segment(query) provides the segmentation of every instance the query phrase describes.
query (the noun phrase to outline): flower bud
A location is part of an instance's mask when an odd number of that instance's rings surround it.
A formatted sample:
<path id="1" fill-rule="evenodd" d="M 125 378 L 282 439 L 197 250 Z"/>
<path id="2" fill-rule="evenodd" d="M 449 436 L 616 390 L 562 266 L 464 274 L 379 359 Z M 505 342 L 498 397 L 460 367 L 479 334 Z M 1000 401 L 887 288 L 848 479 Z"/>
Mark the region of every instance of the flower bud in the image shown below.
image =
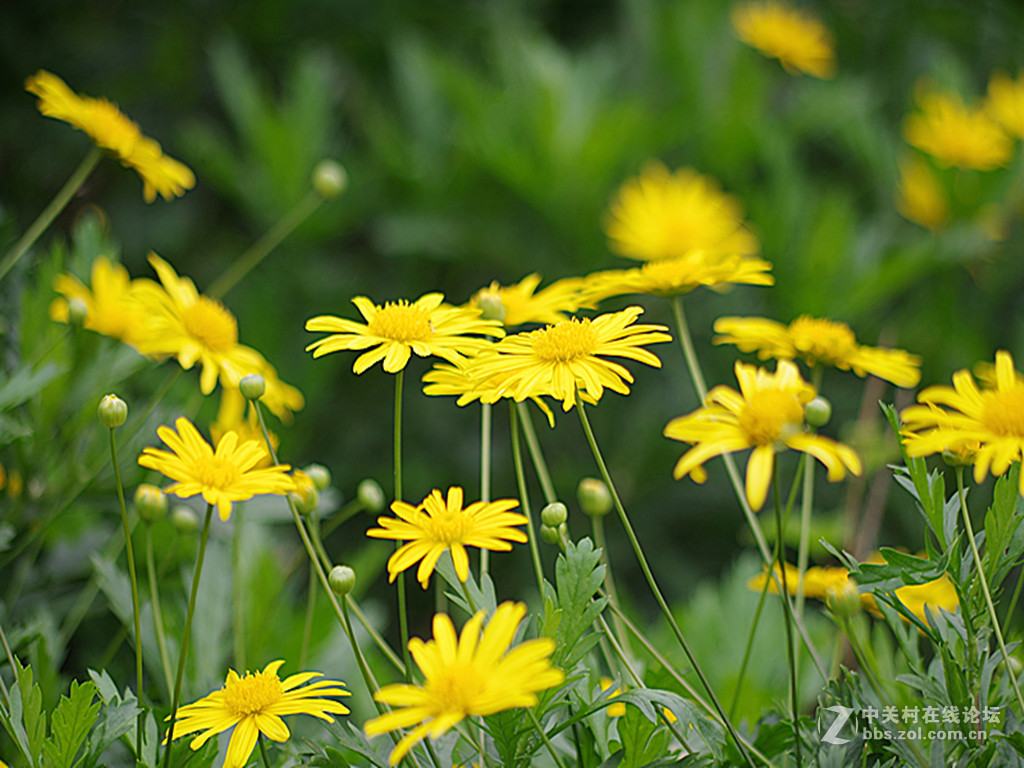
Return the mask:
<path id="1" fill-rule="evenodd" d="M 171 511 L 171 521 L 177 531 L 182 534 L 192 534 L 199 530 L 199 521 L 194 511 L 190 507 L 180 504 L 173 507 Z"/>
<path id="2" fill-rule="evenodd" d="M 383 511 L 385 504 L 385 498 L 383 490 L 375 480 L 368 478 L 360 482 L 357 488 L 356 497 L 366 511 L 372 513 L 377 513 Z"/>
<path id="3" fill-rule="evenodd" d="M 477 294 L 474 302 L 481 313 L 481 319 L 496 320 L 503 323 L 506 316 L 506 309 L 499 295 L 495 292 L 489 290 L 485 290 Z"/>
<path id="4" fill-rule="evenodd" d="M 817 396 L 805 405 L 804 416 L 806 422 L 810 427 L 817 428 L 824 426 L 829 422 L 832 412 L 832 407 L 829 401 L 825 397 Z"/>
<path id="5" fill-rule="evenodd" d="M 126 403 L 114 394 L 108 394 L 103 397 L 98 407 L 98 416 L 103 426 L 112 429 L 116 428 L 124 424 L 127 418 L 127 414 L 128 408 Z"/>
<path id="6" fill-rule="evenodd" d="M 247 400 L 254 401 L 259 400 L 263 395 L 266 389 L 265 381 L 262 375 L 253 373 L 245 376 L 240 380 L 239 385 L 240 392 Z"/>
<path id="7" fill-rule="evenodd" d="M 151 484 L 140 484 L 136 490 L 134 497 L 134 506 L 139 515 L 140 519 L 147 523 L 152 523 L 163 518 L 167 514 L 168 508 L 167 498 L 159 487 Z"/>
<path id="8" fill-rule="evenodd" d="M 79 327 L 83 325 L 88 316 L 88 305 L 81 298 L 73 297 L 67 300 L 68 314 L 68 323 Z"/>
<path id="9" fill-rule="evenodd" d="M 320 197 L 326 200 L 333 199 L 340 195 L 347 188 L 348 182 L 347 172 L 341 164 L 334 160 L 326 159 L 321 161 L 315 166 L 312 176 L 312 184 L 315 191 Z"/>
<path id="10" fill-rule="evenodd" d="M 306 516 L 310 514 L 316 509 L 319 502 L 319 494 L 316 486 L 310 476 L 301 470 L 295 470 L 292 475 L 296 488 L 288 494 L 300 515 Z"/>
<path id="11" fill-rule="evenodd" d="M 859 612 L 861 608 L 861 602 L 856 582 L 852 579 L 848 579 L 845 583 L 829 586 L 825 593 L 825 601 L 828 608 L 836 617 L 847 618 Z"/>
<path id="12" fill-rule="evenodd" d="M 541 520 L 543 525 L 556 528 L 567 520 L 568 511 L 565 505 L 560 502 L 554 502 L 545 506 L 541 511 Z"/>
<path id="13" fill-rule="evenodd" d="M 560 533 L 558 528 L 546 525 L 540 525 L 540 536 L 544 542 L 554 545 L 559 543 L 560 539 Z"/>
<path id="14" fill-rule="evenodd" d="M 330 487 L 332 478 L 329 470 L 321 464 L 313 463 L 304 468 L 303 472 L 311 479 L 317 490 L 324 490 Z"/>
<path id="15" fill-rule="evenodd" d="M 613 502 L 610 492 L 607 486 L 602 480 L 594 478 L 584 478 L 578 483 L 577 497 L 581 510 L 586 514 L 593 517 L 598 517 L 606 515 L 611 511 Z"/>
<path id="16" fill-rule="evenodd" d="M 347 595 L 354 589 L 356 582 L 356 575 L 354 570 L 350 567 L 346 565 L 335 565 L 331 570 L 328 577 L 329 584 L 331 589 L 336 595 L 341 596 Z"/>

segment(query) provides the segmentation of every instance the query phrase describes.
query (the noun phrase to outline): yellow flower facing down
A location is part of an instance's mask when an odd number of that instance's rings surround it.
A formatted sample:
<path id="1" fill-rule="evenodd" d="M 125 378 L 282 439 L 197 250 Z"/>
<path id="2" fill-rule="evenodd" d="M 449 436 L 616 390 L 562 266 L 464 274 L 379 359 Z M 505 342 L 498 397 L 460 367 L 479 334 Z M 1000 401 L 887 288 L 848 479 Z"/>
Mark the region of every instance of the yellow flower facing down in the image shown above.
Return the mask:
<path id="1" fill-rule="evenodd" d="M 54 282 L 54 290 L 62 296 L 50 304 L 49 313 L 52 320 L 65 323 L 69 322 L 69 302 L 78 301 L 85 307 L 86 313 L 82 327 L 120 340 L 134 347 L 141 328 L 145 321 L 144 307 L 137 300 L 135 287 L 126 268 L 104 256 L 98 256 L 91 265 L 90 286 L 86 287 L 75 276 L 65 273 L 57 276 Z"/>
<path id="2" fill-rule="evenodd" d="M 195 177 L 187 166 L 165 155 L 156 141 L 143 135 L 138 126 L 121 112 L 116 105 L 104 99 L 79 96 L 54 74 L 41 70 L 26 80 L 25 89 L 39 98 L 38 107 L 41 114 L 63 121 L 87 134 L 97 146 L 110 152 L 125 166 L 134 169 L 143 181 L 145 202 L 153 202 L 158 192 L 165 200 L 181 196 L 195 185 Z"/>
<path id="3" fill-rule="evenodd" d="M 919 157 L 901 159 L 899 163 L 899 178 L 897 192 L 896 206 L 899 213 L 911 221 L 933 231 L 941 229 L 949 222 L 951 215 L 949 199 L 939 180 L 927 161 Z"/>
<path id="4" fill-rule="evenodd" d="M 571 313 L 580 308 L 579 291 L 583 284 L 582 278 L 569 278 L 557 281 L 540 290 L 536 290 L 541 280 L 541 276 L 535 273 L 525 277 L 516 285 L 502 286 L 496 281 L 476 292 L 470 300 L 470 306 L 483 311 L 487 308 L 500 307 L 503 314 L 501 321 L 506 329 L 529 323 L 552 324 L 567 319 L 567 313 Z"/>
<path id="5" fill-rule="evenodd" d="M 812 16 L 786 3 L 768 0 L 763 2 L 751 2 L 733 7 L 730 16 L 732 26 L 738 38 L 767 57 L 777 59 L 789 74 L 807 73 L 826 80 L 834 75 L 836 66 L 832 35 L 829 29 Z"/>
<path id="6" fill-rule="evenodd" d="M 1009 352 L 1000 350 L 995 355 L 995 386 L 980 388 L 968 370 L 960 370 L 953 375 L 953 386 L 931 386 L 918 393 L 918 404 L 904 409 L 900 415 L 904 423 L 903 442 L 910 457 L 921 457 L 949 450 L 973 460 L 975 482 L 981 483 L 987 474 L 1001 476 L 1008 471 L 1012 463 L 1021 461 L 1024 456 L 1024 380 L 1015 369 L 1013 359 Z M 1019 489 L 1024 495 L 1024 471 Z"/>
<path id="7" fill-rule="evenodd" d="M 470 377 L 482 379 L 490 388 L 492 376 L 495 383 L 482 399 L 492 403 L 502 396 L 521 401 L 529 397 L 551 396 L 562 401 L 563 410 L 567 412 L 574 406 L 577 390 L 594 402 L 600 400 L 606 388 L 621 394 L 629 394 L 628 384 L 633 382 L 632 374 L 622 365 L 606 358 L 621 357 L 656 367 L 662 366 L 660 360 L 643 346 L 672 340 L 663 325 L 632 324 L 644 310 L 635 305 L 619 312 L 602 314 L 592 319 L 573 318 L 541 329 L 509 336 L 495 344 L 492 349 L 471 361 L 468 368 Z"/>
<path id="8" fill-rule="evenodd" d="M 437 363 L 422 377 L 424 394 L 435 396 L 453 396 L 457 398 L 456 404 L 461 407 L 473 402 L 483 402 L 492 403 L 500 399 L 503 388 L 503 378 L 498 376 L 485 379 L 473 378 L 470 374 L 474 357 L 459 364 Z M 555 427 L 554 414 L 542 398 L 534 396 L 530 398 L 544 414 L 551 428 Z"/>
<path id="9" fill-rule="evenodd" d="M 627 180 L 618 191 L 609 208 L 605 225 L 611 249 L 622 256 L 643 261 L 682 257 L 692 251 L 703 251 L 709 258 L 720 255 L 751 255 L 759 251 L 759 240 L 745 227 L 741 206 L 735 198 L 722 192 L 714 180 L 690 168 L 682 168 L 671 174 L 661 163 L 652 162 L 636 177 Z"/>
<path id="10" fill-rule="evenodd" d="M 863 377 L 870 374 L 907 388 L 916 386 L 920 379 L 920 358 L 903 350 L 863 346 L 857 343 L 854 333 L 847 324 L 802 315 L 787 326 L 766 318 L 722 317 L 715 321 L 714 329 L 719 335 L 714 338 L 715 344 L 734 344 L 743 352 L 757 352 L 759 359 L 774 358 L 780 360 L 801 359 L 812 367 L 820 364 L 853 371 L 857 375 Z"/>
<path id="11" fill-rule="evenodd" d="M 395 373 L 404 369 L 413 353 L 421 357 L 438 356 L 454 364 L 479 352 L 492 342 L 480 336 L 502 337 L 504 332 L 499 321 L 482 319 L 479 309 L 455 307 L 443 304 L 443 294 L 430 292 L 410 304 L 406 299 L 375 306 L 367 297 L 356 297 L 352 300 L 367 324 L 333 316 L 319 316 L 306 321 L 306 330 L 332 333 L 307 346 L 305 351 L 312 351 L 315 358 L 341 350 L 369 350 L 358 357 L 352 368 L 359 375 L 380 360 L 386 373 Z"/>
<path id="12" fill-rule="evenodd" d="M 381 528 L 368 529 L 367 536 L 408 542 L 393 552 L 388 561 L 389 580 L 394 581 L 398 574 L 418 562 L 417 578 L 424 590 L 439 558 L 446 550 L 450 552 L 459 580 L 465 581 L 468 575 L 469 562 L 465 546 L 472 546 L 493 551 L 510 551 L 514 542 L 527 542 L 527 535 L 514 526 L 525 525 L 528 520 L 524 515 L 508 511 L 520 505 L 516 499 L 505 499 L 492 502 L 476 501 L 463 509 L 463 488 L 455 486 L 448 489 L 446 498 L 435 488 L 417 507 L 397 499 L 390 507 L 397 517 L 379 517 L 377 521 Z"/>
<path id="13" fill-rule="evenodd" d="M 996 72 L 990 78 L 985 106 L 985 111 L 1009 134 L 1017 138 L 1024 138 L 1024 79 L 1019 75 L 1014 79 L 1001 72 Z"/>
<path id="14" fill-rule="evenodd" d="M 224 759 L 223 768 L 245 768 L 260 735 L 277 742 L 286 742 L 290 737 L 290 731 L 281 717 L 298 714 L 310 715 L 330 723 L 335 721 L 332 715 L 348 715 L 350 710 L 333 698 L 351 695 L 341 682 L 330 680 L 318 680 L 307 685 L 312 680 L 321 676 L 320 672 L 305 672 L 289 676 L 282 681 L 277 673 L 285 661 L 277 660 L 269 664 L 261 671 L 241 676 L 231 669 L 222 687 L 203 698 L 178 710 L 174 726 L 174 739 L 201 731 L 190 743 L 191 749 L 198 750 L 212 737 L 234 727 Z"/>
<path id="15" fill-rule="evenodd" d="M 214 450 L 187 419 L 181 417 L 174 422 L 177 432 L 166 426 L 158 427 L 158 435 L 170 451 L 149 447 L 144 449 L 138 460 L 141 466 L 158 471 L 175 482 L 163 490 L 183 498 L 189 498 L 201 494 L 207 503 L 216 507 L 221 520 L 229 519 L 232 502 L 248 500 L 256 495 L 271 494 L 282 495 L 294 489 L 294 483 L 287 473 L 289 464 L 258 468 L 268 453 L 258 440 L 249 440 L 240 443 L 236 432 L 228 432 L 222 436 Z"/>
<path id="16" fill-rule="evenodd" d="M 725 386 L 716 387 L 708 393 L 706 406 L 669 422 L 663 431 L 666 437 L 694 445 L 677 462 L 673 474 L 677 480 L 689 474 L 697 483 L 707 479 L 703 464 L 712 457 L 749 448 L 753 449 L 747 464 L 745 493 L 752 509 L 756 511 L 763 506 L 774 471 L 774 455 L 777 450 L 787 448 L 808 453 L 825 465 L 829 482 L 841 480 L 848 471 L 860 475 L 861 464 L 857 454 L 849 447 L 825 437 L 804 431 L 804 407 L 815 395 L 814 389 L 802 379 L 796 366 L 788 361 L 780 361 L 775 373 L 739 362 L 734 366 L 740 392 Z"/>
<path id="17" fill-rule="evenodd" d="M 1012 157 L 1013 142 L 996 121 L 983 110 L 967 107 L 957 93 L 939 91 L 923 84 L 918 86 L 916 98 L 919 109 L 906 117 L 903 124 L 903 133 L 907 142 L 935 158 L 939 164 L 963 169 L 990 170 L 1006 165 Z"/>
<path id="18" fill-rule="evenodd" d="M 249 440 L 263 441 L 263 435 L 255 409 L 242 395 L 238 388 L 222 388 L 216 420 L 210 424 L 210 433 L 213 443 L 218 443 L 223 436 L 230 432 L 237 432 L 239 444 Z M 271 466 L 272 462 L 271 456 L 268 452 L 256 466 L 260 468 Z M 273 432 L 268 430 L 271 445 L 276 451 L 279 445 L 279 438 Z"/>
<path id="19" fill-rule="evenodd" d="M 511 648 L 517 630 L 526 613 L 525 604 L 506 602 L 499 605 L 485 628 L 481 631 L 485 614 L 479 612 L 469 619 L 457 638 L 452 620 L 445 614 L 436 614 L 433 621 L 434 638 L 426 642 L 416 637 L 409 641 L 409 649 L 424 678 L 422 685 L 402 683 L 385 686 L 374 697 L 395 709 L 365 723 L 365 732 L 370 736 L 415 726 L 399 742 L 388 759 L 391 765 L 397 765 L 413 746 L 427 736 L 435 740 L 468 716 L 484 716 L 510 709 L 534 706 L 538 700 L 536 693 L 559 685 L 565 680 L 565 674 L 549 662 L 556 645 L 550 637 L 527 640 Z"/>

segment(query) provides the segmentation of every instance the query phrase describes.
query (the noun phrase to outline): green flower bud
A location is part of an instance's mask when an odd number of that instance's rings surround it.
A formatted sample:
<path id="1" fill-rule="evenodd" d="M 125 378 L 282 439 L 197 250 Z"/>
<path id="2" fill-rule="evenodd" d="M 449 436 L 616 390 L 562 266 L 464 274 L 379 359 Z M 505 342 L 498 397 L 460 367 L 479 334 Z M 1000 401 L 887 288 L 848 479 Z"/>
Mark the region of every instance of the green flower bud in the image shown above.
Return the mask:
<path id="1" fill-rule="evenodd" d="M 558 528 L 546 525 L 540 525 L 540 536 L 544 542 L 554 545 L 559 543 L 560 539 L 560 533 Z"/>
<path id="2" fill-rule="evenodd" d="M 593 517 L 605 516 L 612 510 L 613 502 L 608 486 L 602 480 L 595 478 L 584 478 L 578 483 L 577 497 L 581 510 L 586 514 Z"/>
<path id="3" fill-rule="evenodd" d="M 541 511 L 541 520 L 543 525 L 556 528 L 567 520 L 568 511 L 565 505 L 560 502 L 554 502 L 545 506 Z"/>
<path id="4" fill-rule="evenodd" d="M 324 490 L 330 487 L 332 478 L 329 470 L 321 464 L 314 463 L 307 466 L 303 471 L 312 481 L 318 490 Z"/>
<path id="5" fill-rule="evenodd" d="M 254 401 L 259 400 L 265 392 L 266 386 L 265 381 L 262 375 L 253 373 L 246 375 L 240 380 L 239 385 L 240 392 L 247 400 Z"/>
<path id="6" fill-rule="evenodd" d="M 385 495 L 380 485 L 373 479 L 367 478 L 360 482 L 357 488 L 356 497 L 366 511 L 372 513 L 377 513 L 383 511 L 385 504 Z"/>
<path id="7" fill-rule="evenodd" d="M 320 197 L 326 200 L 333 199 L 340 195 L 347 188 L 348 182 L 347 172 L 341 164 L 333 160 L 326 159 L 319 162 L 314 168 L 312 176 L 312 184 L 315 191 Z"/>
<path id="8" fill-rule="evenodd" d="M 81 298 L 74 297 L 67 300 L 68 310 L 68 320 L 69 324 L 81 327 L 84 323 L 88 316 L 88 306 Z"/>
<path id="9" fill-rule="evenodd" d="M 159 487 L 149 484 L 140 484 L 136 490 L 134 497 L 134 506 L 139 515 L 140 519 L 147 523 L 152 523 L 163 518 L 167 514 L 168 504 L 166 496 Z"/>
<path id="10" fill-rule="evenodd" d="M 499 295 L 491 291 L 483 291 L 476 296 L 475 304 L 481 310 L 481 319 L 496 320 L 503 323 L 506 316 L 506 309 Z"/>
<path id="11" fill-rule="evenodd" d="M 199 530 L 199 523 L 198 518 L 194 511 L 188 506 L 179 504 L 173 507 L 171 511 L 171 521 L 177 531 L 183 534 L 192 534 Z"/>
<path id="12" fill-rule="evenodd" d="M 831 612 L 838 617 L 847 618 L 853 616 L 861 610 L 861 604 L 860 597 L 856 582 L 852 579 L 848 579 L 844 584 L 831 586 L 826 589 L 825 599 L 826 605 Z"/>
<path id="13" fill-rule="evenodd" d="M 98 407 L 98 416 L 103 426 L 112 429 L 116 428 L 124 424 L 127 418 L 128 407 L 126 403 L 114 394 L 108 394 L 103 397 Z"/>
<path id="14" fill-rule="evenodd" d="M 316 509 L 319 502 L 319 493 L 311 477 L 302 470 L 296 470 L 291 474 L 297 488 L 288 494 L 300 515 L 306 516 L 310 514 Z"/>
<path id="15" fill-rule="evenodd" d="M 829 401 L 825 397 L 817 396 L 805 405 L 804 417 L 807 424 L 813 428 L 819 428 L 827 424 L 831 417 L 832 411 L 832 407 Z"/>
<path id="16" fill-rule="evenodd" d="M 350 567 L 346 565 L 335 565 L 330 571 L 328 579 L 331 590 L 338 596 L 343 596 L 348 594 L 354 589 L 356 582 L 356 575 L 354 570 Z"/>

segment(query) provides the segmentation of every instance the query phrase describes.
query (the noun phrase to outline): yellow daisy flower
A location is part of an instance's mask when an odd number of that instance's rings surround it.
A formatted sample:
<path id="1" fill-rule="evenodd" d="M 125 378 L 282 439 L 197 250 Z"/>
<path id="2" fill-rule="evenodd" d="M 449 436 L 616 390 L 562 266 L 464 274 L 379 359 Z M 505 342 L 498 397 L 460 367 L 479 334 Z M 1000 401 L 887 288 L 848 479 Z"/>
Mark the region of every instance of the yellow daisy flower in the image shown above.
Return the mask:
<path id="1" fill-rule="evenodd" d="M 499 605 L 481 634 L 484 612 L 479 612 L 469 619 L 457 638 L 452 620 L 445 614 L 436 614 L 433 621 L 434 639 L 425 642 L 417 637 L 409 641 L 409 649 L 424 678 L 423 685 L 402 683 L 385 686 L 375 696 L 376 700 L 396 708 L 365 723 L 365 732 L 370 736 L 416 726 L 399 741 L 389 758 L 390 765 L 397 765 L 413 746 L 427 736 L 435 740 L 468 716 L 484 716 L 510 709 L 534 706 L 538 700 L 536 693 L 560 685 L 564 680 L 565 674 L 549 662 L 556 645 L 550 637 L 527 640 L 512 648 L 513 639 L 526 613 L 524 603 L 505 602 Z"/>
<path id="2" fill-rule="evenodd" d="M 621 394 L 628 394 L 633 377 L 626 367 L 605 357 L 622 357 L 657 367 L 661 366 L 660 359 L 642 346 L 671 340 L 664 326 L 649 324 L 632 325 L 633 321 L 644 311 L 641 307 L 633 306 L 619 312 L 602 314 L 592 319 L 573 318 L 533 331 L 508 336 L 493 346 L 492 350 L 475 358 L 468 366 L 470 376 L 488 382 L 494 377 L 494 387 L 482 398 L 484 402 L 492 402 L 501 397 L 510 397 L 520 402 L 528 397 L 551 396 L 562 401 L 563 410 L 567 412 L 574 406 L 577 390 L 596 403 L 606 388 Z"/>
<path id="3" fill-rule="evenodd" d="M 105 256 L 98 256 L 91 265 L 90 286 L 86 286 L 70 273 L 59 274 L 54 282 L 54 290 L 62 296 L 50 303 L 49 314 L 54 321 L 65 323 L 69 322 L 69 301 L 80 301 L 87 311 L 83 327 L 101 334 L 118 339 L 134 347 L 144 318 L 144 310 L 136 298 L 136 291 L 128 272 L 122 265 L 111 261 Z"/>
<path id="4" fill-rule="evenodd" d="M 584 281 L 580 278 L 565 278 L 554 283 L 539 291 L 535 290 L 541 281 L 540 275 L 534 273 L 525 277 L 516 285 L 502 286 L 496 281 L 476 292 L 470 300 L 470 306 L 484 311 L 490 308 L 501 307 L 501 320 L 505 328 L 511 328 L 530 323 L 552 324 L 567 319 L 567 313 L 571 313 L 580 308 L 579 291 Z"/>
<path id="5" fill-rule="evenodd" d="M 470 374 L 474 357 L 455 365 L 444 363 L 438 363 L 422 377 L 424 394 L 435 396 L 457 396 L 456 404 L 460 407 L 476 401 L 492 403 L 501 398 L 503 379 L 498 376 L 486 379 L 473 378 Z M 544 414 L 551 428 L 555 426 L 553 413 L 546 403 L 539 397 L 531 397 L 531 399 Z"/>
<path id="6" fill-rule="evenodd" d="M 476 501 L 463 509 L 463 488 L 449 487 L 446 499 L 439 489 L 434 489 L 417 507 L 397 499 L 390 505 L 397 518 L 379 517 L 377 521 L 381 528 L 368 529 L 367 536 L 408 542 L 393 552 L 387 563 L 390 581 L 394 581 L 398 574 L 418 562 L 417 578 L 425 590 L 438 559 L 446 550 L 450 551 L 458 578 L 464 582 L 468 575 L 468 557 L 465 547 L 472 546 L 493 551 L 510 551 L 512 542 L 527 542 L 526 534 L 514 527 L 528 522 L 524 515 L 508 511 L 520 505 L 516 499 L 503 499 L 492 502 Z"/>
<path id="7" fill-rule="evenodd" d="M 1006 73 L 996 72 L 990 78 L 985 106 L 985 110 L 1007 133 L 1017 138 L 1024 138 L 1024 79 L 1020 75 L 1015 79 L 1010 78 Z"/>
<path id="8" fill-rule="evenodd" d="M 661 163 L 649 163 L 639 176 L 627 180 L 618 191 L 608 211 L 605 227 L 613 251 L 629 258 L 646 261 L 680 257 L 694 250 L 704 251 L 710 257 L 725 254 L 751 255 L 759 250 L 759 240 L 744 226 L 742 208 L 733 197 L 721 192 L 716 181 L 689 168 L 682 168 L 671 174 Z"/>
<path id="9" fill-rule="evenodd" d="M 973 450 L 974 480 L 980 484 L 989 472 L 995 476 L 1003 475 L 1009 470 L 1011 463 L 1024 459 L 1024 381 L 1015 369 L 1013 359 L 1009 352 L 999 350 L 995 357 L 995 385 L 980 389 L 968 370 L 960 370 L 953 375 L 953 387 L 931 386 L 918 393 L 918 403 L 903 410 L 900 415 L 904 423 L 904 444 L 909 456 L 918 457 L 969 447 Z M 1024 495 L 1024 471 L 1019 488 Z"/>
<path id="10" fill-rule="evenodd" d="M 802 315 L 787 326 L 766 318 L 722 317 L 715 321 L 714 329 L 719 335 L 712 340 L 717 344 L 734 344 L 743 352 L 757 352 L 760 359 L 776 358 L 780 360 L 803 359 L 811 368 L 820 364 L 853 371 L 858 376 L 873 375 L 905 388 L 914 387 L 920 380 L 920 358 L 903 350 L 862 346 L 858 344 L 852 331 L 847 324 Z"/>
<path id="11" fill-rule="evenodd" d="M 818 599 L 824 601 L 829 590 L 844 586 L 850 581 L 847 569 L 840 567 L 828 567 L 812 566 L 806 570 L 804 577 L 804 595 L 809 598 Z M 751 578 L 747 583 L 748 590 L 760 591 L 764 588 L 767 580 L 767 591 L 772 594 L 778 594 L 778 588 L 775 579 L 769 577 L 768 572 L 762 572 Z M 797 594 L 800 579 L 798 567 L 785 562 L 784 569 L 787 590 L 793 595 Z M 781 579 L 783 571 L 777 563 L 773 569 Z"/>
<path id="12" fill-rule="evenodd" d="M 124 115 L 115 105 L 107 100 L 80 96 L 70 89 L 63 80 L 49 72 L 41 70 L 26 80 L 25 89 L 39 97 L 38 108 L 43 115 L 64 121 L 87 134 L 97 146 L 110 152 L 120 160 L 123 165 L 134 169 L 143 181 L 145 202 L 154 202 L 157 192 L 166 200 L 181 196 L 195 185 L 195 177 L 187 166 L 163 154 L 160 145 L 154 140 L 143 135 L 137 124 Z"/>
<path id="13" fill-rule="evenodd" d="M 243 443 L 248 440 L 263 442 L 263 435 L 255 409 L 249 401 L 244 398 L 238 388 L 222 388 L 216 420 L 210 424 L 210 434 L 213 443 L 217 443 L 229 432 L 237 433 L 239 442 Z M 272 458 L 268 452 L 255 467 L 259 468 L 272 466 Z M 279 438 L 274 432 L 267 430 L 271 445 L 277 450 L 279 443 Z"/>
<path id="14" fill-rule="evenodd" d="M 1013 142 L 996 121 L 983 110 L 967 107 L 957 93 L 939 91 L 925 84 L 919 84 L 916 98 L 919 110 L 904 118 L 903 134 L 908 143 L 935 158 L 939 164 L 963 169 L 990 170 L 1006 165 L 1012 157 Z"/>
<path id="15" fill-rule="evenodd" d="M 708 393 L 705 406 L 689 414 L 671 420 L 664 429 L 664 436 L 694 445 L 677 462 L 673 474 L 677 480 L 689 474 L 698 483 L 707 479 L 703 464 L 712 457 L 753 447 L 747 466 L 745 492 L 752 510 L 760 510 L 765 501 L 774 470 L 774 454 L 778 449 L 787 448 L 811 454 L 827 467 L 829 481 L 840 481 L 848 470 L 854 474 L 861 474 L 861 462 L 852 448 L 825 437 L 804 431 L 804 406 L 815 397 L 815 390 L 804 381 L 793 363 L 782 360 L 774 373 L 738 361 L 734 368 L 740 392 L 725 386 L 717 386 Z"/>
<path id="16" fill-rule="evenodd" d="M 319 339 L 306 347 L 306 351 L 313 351 L 314 358 L 342 350 L 369 350 L 357 358 L 352 368 L 359 375 L 380 360 L 387 373 L 395 373 L 404 369 L 413 353 L 422 357 L 433 355 L 455 363 L 476 353 L 492 342 L 478 336 L 502 337 L 504 332 L 499 321 L 482 319 L 479 309 L 455 307 L 443 304 L 443 294 L 430 292 L 410 304 L 406 299 L 375 306 L 367 297 L 355 297 L 352 301 L 367 322 L 363 324 L 336 316 L 318 316 L 307 321 L 305 330 L 331 332 L 330 336 Z"/>
<path id="17" fill-rule="evenodd" d="M 276 672 L 285 662 L 277 659 L 260 671 L 242 676 L 230 669 L 222 687 L 203 698 L 178 710 L 174 726 L 174 739 L 202 730 L 190 743 L 191 750 L 198 750 L 212 737 L 234 727 L 224 759 L 223 768 L 245 768 L 260 735 L 277 742 L 287 742 L 291 734 L 282 717 L 297 714 L 311 715 L 329 723 L 335 722 L 331 715 L 346 715 L 351 710 L 333 698 L 351 695 L 342 682 L 320 679 L 308 685 L 303 684 L 323 675 L 318 672 L 307 672 L 291 675 L 282 681 Z"/>
<path id="18" fill-rule="evenodd" d="M 768 0 L 764 2 L 750 2 L 733 8 L 730 15 L 732 25 L 738 38 L 768 57 L 777 59 L 789 74 L 807 73 L 820 78 L 830 78 L 834 75 L 836 66 L 832 35 L 829 29 L 810 15 L 786 3 Z"/>
<path id="19" fill-rule="evenodd" d="M 949 199 L 934 171 L 926 161 L 919 158 L 904 158 L 899 161 L 899 176 L 896 205 L 898 212 L 909 220 L 926 228 L 934 231 L 942 228 L 950 221 L 951 215 Z"/>
<path id="20" fill-rule="evenodd" d="M 141 466 L 158 471 L 176 482 L 164 489 L 165 493 L 172 493 L 182 498 L 188 498 L 201 494 L 208 504 L 216 506 L 221 520 L 227 520 L 230 515 L 232 502 L 246 500 L 260 494 L 282 495 L 294 489 L 294 483 L 286 473 L 290 469 L 290 465 L 277 465 L 265 468 L 257 468 L 268 454 L 260 441 L 250 440 L 240 443 L 237 432 L 227 432 L 219 441 L 215 451 L 188 420 L 182 417 L 175 421 L 177 432 L 166 426 L 158 427 L 158 435 L 170 451 L 146 447 L 137 461 Z"/>

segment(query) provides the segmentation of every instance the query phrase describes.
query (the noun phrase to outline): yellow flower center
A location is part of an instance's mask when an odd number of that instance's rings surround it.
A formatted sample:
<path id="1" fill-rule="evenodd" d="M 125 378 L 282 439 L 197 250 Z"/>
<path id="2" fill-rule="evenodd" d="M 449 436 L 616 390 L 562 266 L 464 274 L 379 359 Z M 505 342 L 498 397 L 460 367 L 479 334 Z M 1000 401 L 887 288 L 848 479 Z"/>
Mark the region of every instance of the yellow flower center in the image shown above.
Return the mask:
<path id="1" fill-rule="evenodd" d="M 207 488 L 222 489 L 231 488 L 237 481 L 240 474 L 237 465 L 228 460 L 213 456 L 201 460 L 196 473 L 199 483 Z"/>
<path id="2" fill-rule="evenodd" d="M 411 305 L 405 299 L 397 302 L 387 302 L 374 316 L 368 323 L 369 332 L 376 336 L 394 341 L 403 342 L 417 341 L 429 338 L 433 332 L 430 320 L 430 312 L 421 308 Z"/>
<path id="3" fill-rule="evenodd" d="M 229 680 L 224 687 L 224 704 L 233 716 L 243 717 L 263 712 L 268 707 L 280 701 L 284 693 L 282 683 L 276 674 L 266 674 L 262 672 L 246 673 L 243 677 Z"/>
<path id="4" fill-rule="evenodd" d="M 753 394 L 748 400 L 738 416 L 738 426 L 753 445 L 771 445 L 799 431 L 803 420 L 803 409 L 797 397 L 793 393 L 774 390 L 765 390 Z"/>
<path id="5" fill-rule="evenodd" d="M 534 332 L 532 343 L 533 352 L 539 359 L 550 362 L 560 362 L 564 363 L 595 354 L 598 340 L 590 319 L 572 319 Z"/>
<path id="6" fill-rule="evenodd" d="M 788 329 L 796 351 L 810 363 L 824 362 L 830 364 L 847 362 L 856 352 L 858 347 L 854 333 L 846 324 L 832 321 L 804 316 L 793 321 Z"/>
<path id="7" fill-rule="evenodd" d="M 465 663 L 445 669 L 429 681 L 427 685 L 436 714 L 447 712 L 460 712 L 467 715 L 473 713 L 474 704 L 486 689 L 486 679 L 477 669 L 473 663 Z"/>
<path id="8" fill-rule="evenodd" d="M 182 319 L 187 333 L 207 348 L 215 351 L 226 352 L 238 343 L 237 322 L 232 314 L 217 301 L 201 295 L 197 300 L 182 311 Z"/>
<path id="9" fill-rule="evenodd" d="M 429 535 L 432 540 L 447 545 L 464 542 L 467 535 L 473 528 L 473 518 L 461 510 L 453 512 L 446 509 L 442 512 L 431 515 L 423 514 L 420 525 Z"/>
<path id="10" fill-rule="evenodd" d="M 1024 438 L 1024 386 L 1019 385 L 1007 390 L 985 392 L 984 397 L 984 402 L 981 421 L 987 428 L 997 435 L 1018 438 Z"/>

